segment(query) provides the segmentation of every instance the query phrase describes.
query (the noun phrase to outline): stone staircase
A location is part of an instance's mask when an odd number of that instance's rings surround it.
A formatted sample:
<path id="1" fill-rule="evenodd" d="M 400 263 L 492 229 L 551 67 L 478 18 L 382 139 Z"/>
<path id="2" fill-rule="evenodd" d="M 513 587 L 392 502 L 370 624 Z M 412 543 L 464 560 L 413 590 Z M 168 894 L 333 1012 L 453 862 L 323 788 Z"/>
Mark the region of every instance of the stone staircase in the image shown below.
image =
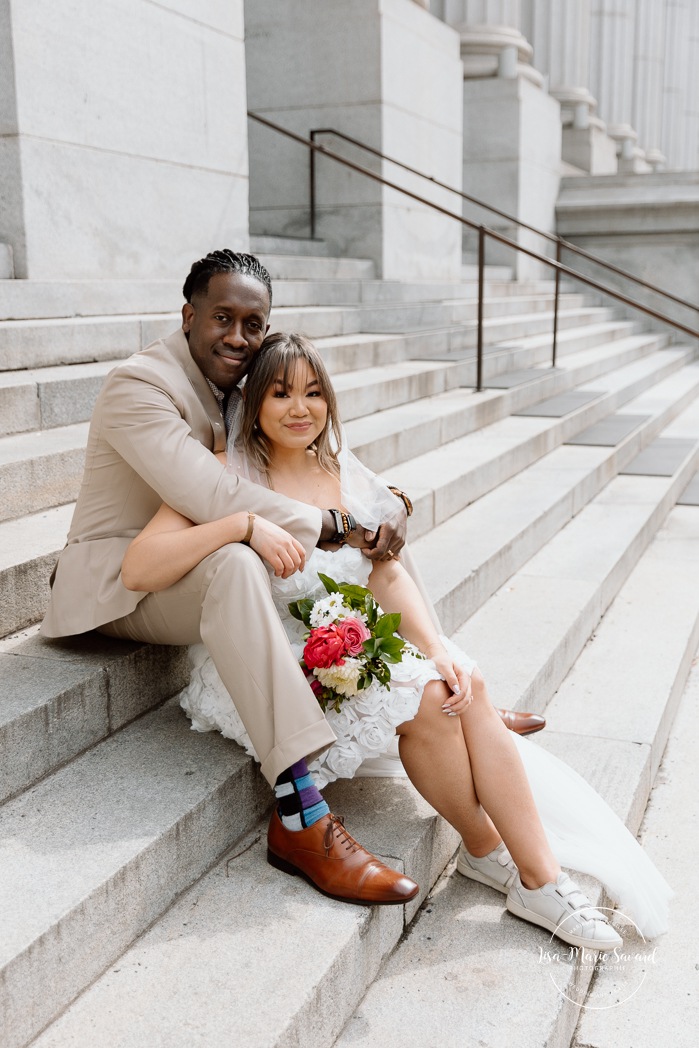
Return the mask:
<path id="1" fill-rule="evenodd" d="M 335 903 L 265 864 L 264 833 L 269 792 L 252 761 L 220 736 L 193 733 L 173 696 L 187 679 L 186 652 L 87 636 L 49 644 L 37 637 L 50 571 L 65 537 L 81 475 L 88 416 L 102 378 L 116 361 L 177 326 L 180 291 L 172 281 L 45 283 L 0 280 L 0 373 L 0 581 L 0 899 L 0 1026 L 3 1048 L 263 1046 L 511 1044 L 514 1021 L 520 1046 L 569 1045 L 590 975 L 573 961 L 564 969 L 565 996 L 553 986 L 537 959 L 548 936 L 504 913 L 500 897 L 451 873 L 456 837 L 403 780 L 359 780 L 329 787 L 328 800 L 364 844 L 419 880 L 422 894 L 409 906 L 367 909 Z M 303 330 L 316 340 L 334 377 L 350 443 L 365 462 L 412 495 L 411 542 L 446 631 L 476 657 L 499 704 L 546 711 L 550 728 L 535 739 L 583 772 L 636 832 L 698 640 L 699 508 L 677 504 L 699 467 L 699 372 L 695 346 L 671 342 L 567 291 L 559 324 L 559 367 L 550 369 L 551 283 L 513 284 L 504 269 L 488 270 L 486 391 L 475 394 L 475 272 L 466 267 L 461 282 L 404 284 L 376 281 L 369 261 L 327 257 L 321 244 L 270 240 L 255 244 L 274 276 L 273 328 Z M 648 448 L 668 461 L 663 476 L 636 473 Z"/>

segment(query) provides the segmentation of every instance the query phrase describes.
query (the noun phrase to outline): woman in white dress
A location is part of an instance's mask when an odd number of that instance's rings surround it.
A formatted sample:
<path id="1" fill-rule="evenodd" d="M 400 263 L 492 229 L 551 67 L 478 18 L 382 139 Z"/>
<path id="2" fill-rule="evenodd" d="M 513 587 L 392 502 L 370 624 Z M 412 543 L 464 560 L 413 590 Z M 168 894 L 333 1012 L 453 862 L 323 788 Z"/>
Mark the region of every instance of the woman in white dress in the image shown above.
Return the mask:
<path id="1" fill-rule="evenodd" d="M 327 714 L 339 741 L 309 767 L 319 786 L 338 777 L 352 777 L 364 760 L 377 758 L 397 735 L 401 762 L 416 789 L 463 837 L 457 862 L 458 872 L 507 894 L 507 910 L 549 930 L 571 945 L 607 951 L 621 945 L 621 937 L 561 868 L 561 864 L 597 876 L 647 936 L 665 931 L 670 890 L 623 824 L 579 776 L 536 745 L 509 732 L 494 709 L 476 663 L 439 634 L 418 587 L 396 558 L 380 561 L 365 558 L 356 532 L 350 532 L 341 546 L 316 550 L 302 571 L 288 575 L 282 559 L 267 556 L 275 602 L 292 645 L 300 658 L 304 628 L 288 611 L 288 603 L 303 597 L 320 598 L 327 595 L 317 573 L 368 587 L 385 613 L 401 613 L 400 634 L 417 650 L 392 667 L 390 688 L 372 686 Z M 245 386 L 244 408 L 235 445 L 229 449 L 229 466 L 285 495 L 323 508 L 340 505 L 352 512 L 366 504 L 367 472 L 343 449 L 334 393 L 323 362 L 308 339 L 297 335 L 269 335 L 253 361 Z M 127 551 L 121 574 L 129 588 L 152 591 L 169 586 L 220 546 L 249 537 L 250 527 L 273 530 L 274 524 L 239 513 L 210 524 L 196 525 L 164 505 Z M 182 703 L 199 730 L 219 729 L 253 751 L 210 659 L 202 651 Z M 543 826 L 531 788 L 543 811 Z"/>

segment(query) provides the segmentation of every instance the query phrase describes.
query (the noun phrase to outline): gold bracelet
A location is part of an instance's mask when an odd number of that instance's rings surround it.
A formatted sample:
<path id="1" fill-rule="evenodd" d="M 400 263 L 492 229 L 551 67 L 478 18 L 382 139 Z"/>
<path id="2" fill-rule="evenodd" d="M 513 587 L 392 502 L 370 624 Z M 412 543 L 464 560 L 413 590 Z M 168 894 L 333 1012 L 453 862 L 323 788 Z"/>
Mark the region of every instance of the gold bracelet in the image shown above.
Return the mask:
<path id="1" fill-rule="evenodd" d="M 249 544 L 252 537 L 255 519 L 255 514 L 249 511 L 248 512 L 248 519 L 247 530 L 245 536 L 241 541 L 245 544 Z"/>

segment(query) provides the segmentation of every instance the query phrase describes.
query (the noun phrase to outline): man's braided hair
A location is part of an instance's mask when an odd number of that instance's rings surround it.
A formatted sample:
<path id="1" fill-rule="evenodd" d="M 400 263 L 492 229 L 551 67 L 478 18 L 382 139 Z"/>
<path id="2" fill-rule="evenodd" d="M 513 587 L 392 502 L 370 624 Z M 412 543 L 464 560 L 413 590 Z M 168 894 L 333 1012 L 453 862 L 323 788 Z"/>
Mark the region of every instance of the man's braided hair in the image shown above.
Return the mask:
<path id="1" fill-rule="evenodd" d="M 261 282 L 266 288 L 269 296 L 270 306 L 272 302 L 272 292 L 271 279 L 267 270 L 256 257 L 250 254 L 233 252 L 229 249 L 224 249 L 211 252 L 201 259 L 193 264 L 183 286 L 183 294 L 187 302 L 191 303 L 193 295 L 207 293 L 210 279 L 215 273 L 234 272 L 253 277 Z"/>

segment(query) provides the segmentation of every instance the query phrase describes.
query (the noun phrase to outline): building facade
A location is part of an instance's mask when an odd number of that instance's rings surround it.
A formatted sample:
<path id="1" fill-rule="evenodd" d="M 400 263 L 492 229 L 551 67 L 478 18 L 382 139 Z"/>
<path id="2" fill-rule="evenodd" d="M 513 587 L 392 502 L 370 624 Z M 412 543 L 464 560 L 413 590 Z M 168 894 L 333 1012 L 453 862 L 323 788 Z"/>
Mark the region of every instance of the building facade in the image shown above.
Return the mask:
<path id="1" fill-rule="evenodd" d="M 678 199 L 686 232 L 696 239 L 699 103 L 695 72 L 699 55 L 699 3 L 695 0 L 289 0 L 157 0 L 116 0 L 93 6 L 70 0 L 0 0 L 0 262 L 4 275 L 37 279 L 178 275 L 194 257 L 221 243 L 245 249 L 251 232 L 306 237 L 311 229 L 308 149 L 248 119 L 248 108 L 304 137 L 319 131 L 318 141 L 379 176 L 439 205 L 442 213 L 320 156 L 315 166 L 315 233 L 341 252 L 373 258 L 384 278 L 457 277 L 474 240 L 444 210 L 487 223 L 532 247 L 531 236 L 437 186 L 330 133 L 338 130 L 435 179 L 547 231 L 570 222 L 575 206 L 566 187 L 581 179 L 588 213 L 594 214 L 597 185 L 623 203 L 629 184 L 642 185 L 643 210 Z M 537 266 L 520 258 L 518 273 Z"/>

